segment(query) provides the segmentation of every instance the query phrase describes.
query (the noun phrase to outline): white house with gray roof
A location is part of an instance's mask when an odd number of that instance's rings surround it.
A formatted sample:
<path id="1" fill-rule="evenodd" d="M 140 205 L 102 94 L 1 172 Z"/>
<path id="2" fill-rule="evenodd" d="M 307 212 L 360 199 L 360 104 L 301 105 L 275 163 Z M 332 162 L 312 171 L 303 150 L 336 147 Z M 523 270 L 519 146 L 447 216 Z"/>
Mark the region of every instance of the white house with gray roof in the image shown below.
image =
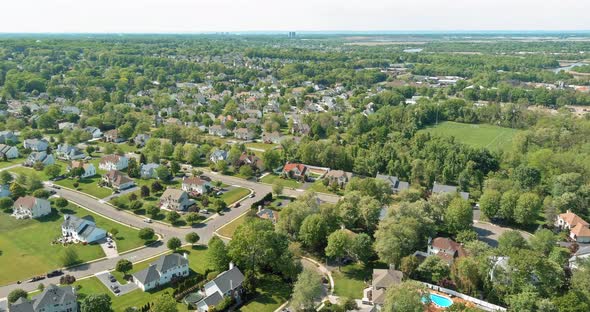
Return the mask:
<path id="1" fill-rule="evenodd" d="M 42 151 L 46 151 L 49 145 L 49 142 L 43 139 L 38 139 L 34 138 L 36 139 L 26 139 L 23 143 L 23 147 L 26 149 L 30 149 L 31 151 L 35 151 L 37 152 Z"/>
<path id="2" fill-rule="evenodd" d="M 230 269 L 219 274 L 216 278 L 204 285 L 204 293 L 205 297 L 196 304 L 198 312 L 208 312 L 210 307 L 214 307 L 222 301 L 224 297 L 232 296 L 234 299 L 239 300 L 240 298 L 244 276 L 239 268 L 230 263 Z"/>
<path id="3" fill-rule="evenodd" d="M 97 227 L 92 217 L 88 216 L 81 218 L 71 215 L 66 214 L 64 217 L 64 221 L 61 226 L 62 230 L 62 234 L 64 237 L 73 239 L 82 242 L 88 243 L 92 243 L 97 241 L 106 237 L 106 231 L 103 229 Z"/>
<path id="4" fill-rule="evenodd" d="M 72 286 L 67 286 L 59 287 L 53 284 L 49 284 L 39 295 L 34 296 L 32 299 L 22 298 L 19 299 L 15 302 L 9 305 L 8 311 L 13 312 L 78 312 L 78 307 L 77 296 Z"/>
<path id="5" fill-rule="evenodd" d="M 172 254 L 162 256 L 152 263 L 144 270 L 132 274 L 134 283 L 141 289 L 145 291 L 153 289 L 161 285 L 164 285 L 176 278 L 180 278 L 188 276 L 190 273 L 188 260 L 186 254 L 182 256 L 178 254 L 174 253 Z"/>
<path id="6" fill-rule="evenodd" d="M 66 143 L 67 144 L 59 144 L 55 152 L 57 156 L 57 158 L 65 160 L 77 160 L 85 158 L 86 156 L 81 150 L 74 146 Z"/>

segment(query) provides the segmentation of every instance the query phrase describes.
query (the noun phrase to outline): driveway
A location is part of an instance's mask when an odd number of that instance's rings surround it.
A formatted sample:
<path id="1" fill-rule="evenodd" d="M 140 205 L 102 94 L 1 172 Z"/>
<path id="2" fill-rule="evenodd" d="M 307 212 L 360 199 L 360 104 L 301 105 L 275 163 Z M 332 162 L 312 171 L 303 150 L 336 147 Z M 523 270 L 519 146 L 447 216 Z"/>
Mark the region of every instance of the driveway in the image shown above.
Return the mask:
<path id="1" fill-rule="evenodd" d="M 118 250 L 115 241 L 108 238 L 106 238 L 99 241 L 98 242 L 100 245 L 107 258 L 115 258 L 119 256 Z M 110 245 L 111 247 L 108 246 Z"/>
<path id="2" fill-rule="evenodd" d="M 124 295 L 134 290 L 138 289 L 138 286 L 134 283 L 130 282 L 124 285 L 120 284 L 118 281 L 112 282 L 111 282 L 109 278 L 111 274 L 108 272 L 101 272 L 94 275 L 115 295 L 118 296 Z M 115 293 L 112 287 L 113 286 L 117 286 L 120 291 L 119 293 Z"/>
<path id="3" fill-rule="evenodd" d="M 493 247 L 498 247 L 498 239 L 503 232 L 509 231 L 513 229 L 496 225 L 491 223 L 474 220 L 473 228 L 478 234 L 479 240 L 484 242 Z M 520 231 L 523 237 L 528 240 L 532 236 L 529 232 Z"/>

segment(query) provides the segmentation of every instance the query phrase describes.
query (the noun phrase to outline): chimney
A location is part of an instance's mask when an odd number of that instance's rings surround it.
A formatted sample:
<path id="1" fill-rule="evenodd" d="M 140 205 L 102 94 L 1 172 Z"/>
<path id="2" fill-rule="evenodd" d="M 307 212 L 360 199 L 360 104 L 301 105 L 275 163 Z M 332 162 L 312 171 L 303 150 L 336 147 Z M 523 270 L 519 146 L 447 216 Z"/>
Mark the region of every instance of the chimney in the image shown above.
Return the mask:
<path id="1" fill-rule="evenodd" d="M 229 264 L 229 270 L 233 269 L 234 268 L 234 264 L 235 263 L 231 262 Z"/>
<path id="2" fill-rule="evenodd" d="M 185 251 L 185 253 L 183 253 L 183 257 L 186 259 L 188 259 L 188 255 Z"/>

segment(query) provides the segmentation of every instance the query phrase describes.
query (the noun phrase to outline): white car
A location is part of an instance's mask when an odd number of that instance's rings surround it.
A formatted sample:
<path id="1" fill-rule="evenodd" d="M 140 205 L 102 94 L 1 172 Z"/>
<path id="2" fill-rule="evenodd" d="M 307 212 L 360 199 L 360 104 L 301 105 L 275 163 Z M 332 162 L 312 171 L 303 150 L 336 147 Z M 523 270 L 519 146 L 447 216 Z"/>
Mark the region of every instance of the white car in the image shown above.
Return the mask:
<path id="1" fill-rule="evenodd" d="M 144 222 L 148 223 L 152 223 L 152 220 L 150 218 L 146 218 L 145 220 L 144 218 Z"/>

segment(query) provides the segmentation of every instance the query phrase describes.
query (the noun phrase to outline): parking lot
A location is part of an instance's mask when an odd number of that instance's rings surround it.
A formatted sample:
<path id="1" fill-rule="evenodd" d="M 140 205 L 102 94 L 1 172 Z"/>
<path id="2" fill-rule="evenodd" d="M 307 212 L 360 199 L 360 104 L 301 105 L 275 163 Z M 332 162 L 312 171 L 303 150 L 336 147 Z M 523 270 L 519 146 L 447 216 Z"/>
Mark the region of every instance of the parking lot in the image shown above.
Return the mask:
<path id="1" fill-rule="evenodd" d="M 130 282 L 124 285 L 121 284 L 113 278 L 111 278 L 111 274 L 108 272 L 102 272 L 95 275 L 111 292 L 117 296 L 123 295 L 128 293 L 139 288 L 136 284 Z"/>

